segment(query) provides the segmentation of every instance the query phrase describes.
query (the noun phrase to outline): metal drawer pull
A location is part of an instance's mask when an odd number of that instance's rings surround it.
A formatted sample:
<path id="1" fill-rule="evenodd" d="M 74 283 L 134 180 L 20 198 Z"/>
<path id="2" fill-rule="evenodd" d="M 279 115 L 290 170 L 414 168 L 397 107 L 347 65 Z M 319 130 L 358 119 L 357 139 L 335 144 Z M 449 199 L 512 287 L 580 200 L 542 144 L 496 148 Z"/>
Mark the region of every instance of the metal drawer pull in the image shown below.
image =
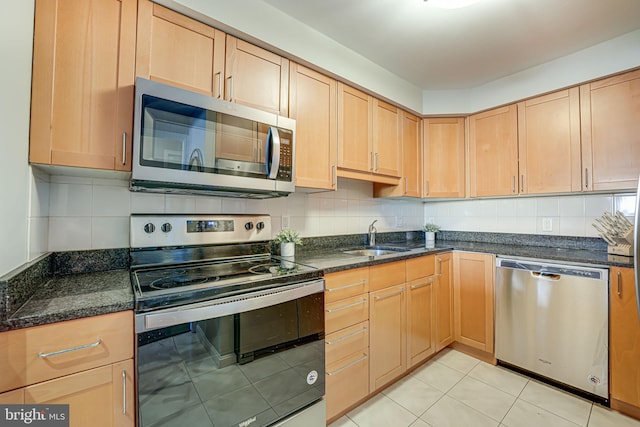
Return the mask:
<path id="1" fill-rule="evenodd" d="M 398 291 L 384 295 L 380 296 L 374 296 L 374 299 L 377 300 L 384 299 L 400 294 L 404 292 L 404 288 L 403 288 Z"/>
<path id="2" fill-rule="evenodd" d="M 123 370 L 122 372 L 123 388 L 123 409 L 122 413 L 125 414 L 127 413 L 127 408 L 126 389 L 127 391 L 126 382 L 126 370 Z"/>
<path id="3" fill-rule="evenodd" d="M 218 86 L 218 92 L 216 96 L 216 98 L 220 99 L 221 98 L 222 90 L 222 74 L 221 72 L 217 72 L 215 75 L 217 76 Z"/>
<path id="4" fill-rule="evenodd" d="M 327 292 L 329 292 L 346 289 L 352 287 L 358 286 L 366 284 L 366 280 L 363 280 L 358 282 L 346 285 L 339 287 L 333 288 L 329 288 L 328 287 Z"/>
<path id="5" fill-rule="evenodd" d="M 122 165 L 125 165 L 126 163 L 126 147 L 127 147 L 126 143 L 127 139 L 127 135 L 126 132 L 123 132 L 122 139 Z"/>
<path id="6" fill-rule="evenodd" d="M 618 271 L 617 274 L 617 294 L 620 298 L 621 294 L 621 271 Z"/>
<path id="7" fill-rule="evenodd" d="M 557 274 L 546 273 L 540 272 L 536 272 L 532 271 L 531 273 L 530 271 L 531 276 L 535 277 L 539 279 L 547 280 L 552 281 L 558 281 L 561 279 L 561 275 Z"/>
<path id="8" fill-rule="evenodd" d="M 434 281 L 434 279 L 430 279 L 426 282 L 425 282 L 413 285 L 410 286 L 410 289 L 416 289 L 421 288 L 428 285 L 433 283 Z"/>
<path id="9" fill-rule="evenodd" d="M 340 307 L 332 309 L 326 309 L 327 314 L 328 313 L 331 313 L 339 311 L 352 307 L 366 303 L 367 301 L 368 300 L 364 299 L 363 300 L 350 304 Z"/>
<path id="10" fill-rule="evenodd" d="M 362 329 L 355 331 L 351 333 L 338 338 L 332 341 L 326 341 L 324 342 L 328 345 L 333 345 L 352 337 L 363 333 L 367 331 L 366 327 L 362 328 Z"/>
<path id="11" fill-rule="evenodd" d="M 360 362 L 367 359 L 368 355 L 367 354 L 363 354 L 363 356 L 341 367 L 334 371 L 328 372 L 327 371 L 327 376 L 331 376 L 339 373 Z"/>
<path id="12" fill-rule="evenodd" d="M 101 337 L 96 342 L 88 344 L 70 348 L 62 350 L 46 353 L 39 352 L 38 357 L 42 358 L 46 358 L 52 356 L 58 355 L 79 350 L 87 349 L 96 347 L 102 343 Z"/>

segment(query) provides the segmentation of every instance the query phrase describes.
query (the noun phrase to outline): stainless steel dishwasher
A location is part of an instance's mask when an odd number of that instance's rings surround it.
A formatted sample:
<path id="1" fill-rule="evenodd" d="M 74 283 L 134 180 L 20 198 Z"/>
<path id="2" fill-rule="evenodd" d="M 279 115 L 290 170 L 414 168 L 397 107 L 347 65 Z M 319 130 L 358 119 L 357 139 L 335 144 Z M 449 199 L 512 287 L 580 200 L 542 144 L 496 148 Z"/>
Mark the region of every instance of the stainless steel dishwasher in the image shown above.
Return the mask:
<path id="1" fill-rule="evenodd" d="M 496 357 L 499 363 L 551 381 L 562 387 L 595 400 L 607 403 L 609 398 L 608 375 L 608 269 L 581 266 L 565 265 L 543 260 L 504 258 L 496 259 L 496 282 L 495 343 Z"/>

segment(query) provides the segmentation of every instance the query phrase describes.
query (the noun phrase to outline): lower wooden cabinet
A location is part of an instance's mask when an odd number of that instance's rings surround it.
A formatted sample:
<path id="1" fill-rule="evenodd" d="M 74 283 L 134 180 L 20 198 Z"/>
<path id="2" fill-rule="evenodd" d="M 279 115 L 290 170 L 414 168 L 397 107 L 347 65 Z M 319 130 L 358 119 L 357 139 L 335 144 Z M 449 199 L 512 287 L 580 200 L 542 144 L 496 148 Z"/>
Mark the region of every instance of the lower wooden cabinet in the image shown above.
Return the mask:
<path id="1" fill-rule="evenodd" d="M 633 269 L 612 267 L 610 275 L 610 359 L 610 388 L 611 406 L 621 411 L 637 417 L 640 415 L 640 322 L 636 304 L 636 296 Z"/>
<path id="2" fill-rule="evenodd" d="M 6 405 L 7 404 L 24 404 L 24 388 L 19 389 L 10 391 L 2 393 L 0 393 L 0 404 Z"/>
<path id="3" fill-rule="evenodd" d="M 461 343 L 488 353 L 494 353 L 494 279 L 495 262 L 493 254 L 485 254 L 465 252 L 454 252 L 454 340 Z"/>
<path id="4" fill-rule="evenodd" d="M 69 404 L 70 427 L 99 426 L 109 427 L 114 426 L 135 426 L 134 369 L 133 359 L 85 371 L 26 387 L 24 391 L 24 404 Z"/>
<path id="5" fill-rule="evenodd" d="M 436 352 L 441 350 L 451 344 L 454 340 L 453 325 L 453 285 L 452 281 L 453 269 L 453 260 L 451 252 L 444 254 L 440 254 L 436 256 L 436 271 L 437 279 L 435 283 L 434 293 L 435 301 L 435 348 Z"/>

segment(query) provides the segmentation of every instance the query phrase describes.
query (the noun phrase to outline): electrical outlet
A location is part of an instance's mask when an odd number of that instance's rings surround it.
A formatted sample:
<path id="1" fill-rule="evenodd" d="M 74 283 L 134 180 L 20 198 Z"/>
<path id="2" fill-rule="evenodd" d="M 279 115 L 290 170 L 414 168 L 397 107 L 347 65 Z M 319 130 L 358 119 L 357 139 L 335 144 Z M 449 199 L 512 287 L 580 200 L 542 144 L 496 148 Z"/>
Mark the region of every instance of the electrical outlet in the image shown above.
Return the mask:
<path id="1" fill-rule="evenodd" d="M 290 216 L 286 215 L 283 215 L 281 221 L 283 230 L 285 228 L 290 228 Z"/>
<path id="2" fill-rule="evenodd" d="M 542 219 L 542 231 L 550 232 L 553 231 L 553 222 L 552 218 L 548 217 L 546 217 Z"/>

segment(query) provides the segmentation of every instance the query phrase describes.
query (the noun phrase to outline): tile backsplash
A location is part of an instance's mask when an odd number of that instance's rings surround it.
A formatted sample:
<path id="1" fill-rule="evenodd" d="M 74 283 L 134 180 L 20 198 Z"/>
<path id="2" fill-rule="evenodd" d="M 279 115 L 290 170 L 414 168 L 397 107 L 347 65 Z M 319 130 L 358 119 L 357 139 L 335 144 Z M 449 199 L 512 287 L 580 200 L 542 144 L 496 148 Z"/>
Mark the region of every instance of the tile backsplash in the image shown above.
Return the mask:
<path id="1" fill-rule="evenodd" d="M 370 223 L 377 219 L 376 227 L 381 232 L 419 230 L 425 222 L 434 222 L 446 230 L 496 232 L 596 237 L 597 233 L 590 224 L 605 211 L 613 212 L 618 209 L 631 220 L 635 209 L 635 194 L 608 194 L 505 198 L 501 199 L 473 199 L 440 201 L 373 199 L 372 183 L 339 179 L 337 191 L 310 193 L 299 191 L 285 198 L 259 200 L 130 192 L 128 181 L 122 180 L 49 175 L 33 169 L 29 218 L 29 260 L 49 251 L 61 251 L 129 247 L 129 214 L 134 213 L 265 213 L 271 215 L 274 235 L 284 224 L 299 231 L 302 237 L 326 236 L 365 233 Z"/>

